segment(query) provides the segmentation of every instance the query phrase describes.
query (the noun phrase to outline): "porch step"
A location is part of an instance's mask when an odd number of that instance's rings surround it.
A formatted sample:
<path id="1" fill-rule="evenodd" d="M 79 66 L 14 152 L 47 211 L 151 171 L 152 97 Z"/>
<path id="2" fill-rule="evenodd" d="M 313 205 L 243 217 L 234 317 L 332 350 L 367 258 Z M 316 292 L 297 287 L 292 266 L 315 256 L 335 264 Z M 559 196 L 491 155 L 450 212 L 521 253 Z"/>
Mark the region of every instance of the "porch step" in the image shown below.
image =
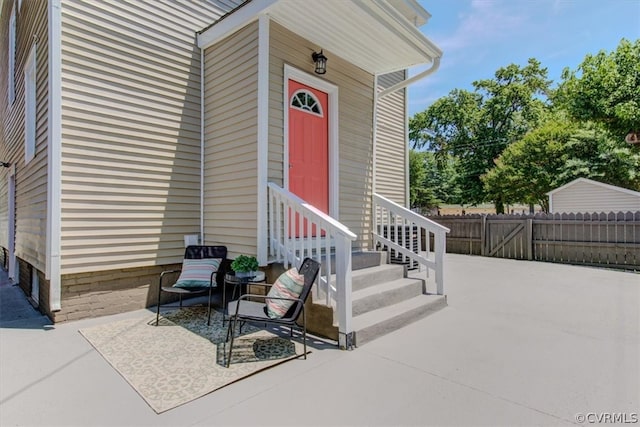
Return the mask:
<path id="1" fill-rule="evenodd" d="M 409 284 L 415 286 L 417 281 L 421 290 L 422 286 L 422 281 L 418 279 L 409 279 L 411 282 L 404 281 L 404 267 L 399 265 L 386 264 L 376 266 L 352 271 L 352 301 L 356 301 L 357 298 L 365 298 L 380 292 L 385 292 L 396 291 L 403 285 Z M 317 298 L 322 302 L 326 295 L 321 289 L 316 297 L 314 293 L 312 298 Z M 334 280 L 334 275 L 331 279 Z"/>
<path id="2" fill-rule="evenodd" d="M 408 277 L 406 265 L 386 264 L 387 254 L 378 252 L 360 252 L 352 254 L 353 265 L 352 276 L 352 329 L 354 333 L 354 345 L 358 346 L 418 320 L 447 306 L 446 296 L 424 294 L 425 288 L 424 280 L 419 277 Z M 308 313 L 308 319 L 313 319 L 310 331 L 334 339 L 338 339 L 338 314 L 334 304 L 326 307 L 324 293 L 320 291 L 311 295 L 313 302 Z"/>
<path id="3" fill-rule="evenodd" d="M 352 293 L 352 310 L 353 316 L 357 316 L 367 312 L 398 303 L 412 298 L 422 294 L 422 280 L 407 278 L 398 279 L 367 287 Z"/>
<path id="4" fill-rule="evenodd" d="M 377 251 L 357 251 L 352 253 L 352 258 L 351 263 L 353 272 L 360 270 L 382 265 L 382 264 L 386 264 L 386 260 L 387 256 L 385 252 Z M 335 255 L 330 255 L 331 261 L 331 273 L 334 274 L 336 264 L 335 259 Z M 325 263 L 324 256 L 321 262 Z"/>
<path id="5" fill-rule="evenodd" d="M 440 295 L 421 295 L 390 305 L 379 308 L 354 317 L 352 325 L 354 330 L 354 346 L 360 346 L 367 342 L 403 327 L 438 311 L 447 306 L 446 296 Z"/>
<path id="6" fill-rule="evenodd" d="M 404 277 L 404 267 L 400 265 L 388 264 L 384 264 L 352 271 L 352 289 L 354 292 L 379 284 L 395 280 Z"/>

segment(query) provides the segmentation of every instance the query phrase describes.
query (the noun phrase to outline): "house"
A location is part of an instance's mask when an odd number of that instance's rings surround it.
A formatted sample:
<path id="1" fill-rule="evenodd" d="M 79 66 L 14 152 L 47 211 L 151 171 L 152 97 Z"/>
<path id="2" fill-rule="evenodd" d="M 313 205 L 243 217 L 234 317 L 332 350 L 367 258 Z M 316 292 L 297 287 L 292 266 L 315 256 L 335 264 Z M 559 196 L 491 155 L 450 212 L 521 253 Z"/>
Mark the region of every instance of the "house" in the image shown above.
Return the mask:
<path id="1" fill-rule="evenodd" d="M 549 209 L 551 213 L 586 213 L 633 212 L 640 211 L 640 192 L 624 188 L 603 183 L 585 178 L 579 178 L 566 184 L 547 193 L 549 197 Z"/>
<path id="2" fill-rule="evenodd" d="M 203 244 L 226 244 L 230 255 L 255 254 L 264 268 L 277 261 L 292 262 L 313 243 L 317 255 L 335 253 L 336 286 L 350 286 L 351 251 L 376 249 L 376 216 L 382 208 L 375 197 L 408 206 L 406 86 L 438 69 L 441 51 L 418 30 L 431 16 L 414 0 L 292 2 L 283 0 L 226 0 L 160 1 L 2 0 L 0 11 L 2 54 L 0 61 L 1 158 L 8 166 L 0 170 L 0 238 L 6 268 L 36 305 L 56 322 L 153 306 L 158 273 L 181 262 L 186 236 L 196 235 Z M 407 68 L 418 64 L 431 64 L 426 71 L 408 79 Z M 326 74 L 314 73 L 320 52 L 326 59 Z M 297 218 L 273 209 L 276 198 Z M 337 243 L 337 236 L 348 236 L 349 244 Z M 308 222 L 314 229 L 301 230 Z"/>

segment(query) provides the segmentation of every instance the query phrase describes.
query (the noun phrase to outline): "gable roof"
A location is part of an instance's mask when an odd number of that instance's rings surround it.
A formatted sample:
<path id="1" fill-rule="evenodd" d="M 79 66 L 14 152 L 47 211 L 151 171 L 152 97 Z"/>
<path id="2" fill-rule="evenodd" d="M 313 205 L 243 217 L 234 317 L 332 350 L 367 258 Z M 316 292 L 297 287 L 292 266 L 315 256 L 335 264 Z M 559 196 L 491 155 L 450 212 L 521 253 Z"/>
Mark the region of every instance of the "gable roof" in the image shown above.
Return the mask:
<path id="1" fill-rule="evenodd" d="M 579 183 L 585 183 L 594 185 L 602 187 L 613 191 L 617 191 L 626 194 L 638 197 L 640 198 L 640 192 L 635 191 L 621 187 L 616 186 L 604 183 L 586 178 L 579 178 L 570 182 L 547 193 L 550 196 L 558 192 L 567 188 L 575 185 Z"/>
<path id="2" fill-rule="evenodd" d="M 397 9 L 390 0 L 349 1 L 345 0 L 321 0 L 312 2 L 284 0 L 252 0 L 244 3 L 222 19 L 198 33 L 198 46 L 203 49 L 213 44 L 262 16 L 266 16 L 295 33 L 313 42 L 317 50 L 323 49 L 344 59 L 372 74 L 382 74 L 408 68 L 415 65 L 431 63 L 442 55 L 442 51 L 432 42 L 407 18 L 406 11 Z M 424 13 L 413 15 L 416 23 L 425 22 L 428 14 L 423 8 Z M 418 3 L 409 2 L 414 9 Z"/>

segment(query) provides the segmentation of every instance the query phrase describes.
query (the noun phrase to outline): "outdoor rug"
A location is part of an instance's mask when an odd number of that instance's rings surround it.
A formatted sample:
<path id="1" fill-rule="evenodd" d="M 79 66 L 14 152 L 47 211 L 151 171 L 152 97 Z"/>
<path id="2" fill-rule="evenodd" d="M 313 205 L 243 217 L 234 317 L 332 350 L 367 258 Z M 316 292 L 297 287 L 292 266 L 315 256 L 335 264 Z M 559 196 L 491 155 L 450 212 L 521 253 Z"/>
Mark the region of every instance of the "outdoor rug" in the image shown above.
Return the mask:
<path id="1" fill-rule="evenodd" d="M 129 319 L 84 329 L 79 331 L 93 346 L 129 383 L 158 414 L 193 400 L 263 370 L 302 355 L 304 350 L 301 344 L 248 325 L 243 326 L 243 335 L 235 339 L 230 369 L 224 366 L 225 356 L 228 347 L 225 343 L 227 322 L 222 326 L 222 313 L 212 311 L 211 326 L 206 325 L 206 310 L 202 306 L 175 311 L 161 317 L 159 326 L 155 327 L 155 318 Z"/>

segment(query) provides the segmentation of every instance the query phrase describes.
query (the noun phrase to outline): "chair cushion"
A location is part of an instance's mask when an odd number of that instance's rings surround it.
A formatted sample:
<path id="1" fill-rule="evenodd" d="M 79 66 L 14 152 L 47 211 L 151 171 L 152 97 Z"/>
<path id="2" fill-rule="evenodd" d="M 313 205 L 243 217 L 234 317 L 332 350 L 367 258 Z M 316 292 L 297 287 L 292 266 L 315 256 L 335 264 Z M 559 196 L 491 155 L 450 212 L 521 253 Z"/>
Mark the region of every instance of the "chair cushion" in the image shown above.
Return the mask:
<path id="1" fill-rule="evenodd" d="M 205 258 L 203 259 L 184 259 L 181 273 L 174 287 L 187 288 L 209 287 L 213 282 L 213 286 L 216 286 L 215 274 L 212 282 L 211 277 L 212 273 L 217 272 L 221 262 L 221 258 Z"/>
<path id="2" fill-rule="evenodd" d="M 295 299 L 299 298 L 304 285 L 304 275 L 299 274 L 294 267 L 280 275 L 271 288 L 266 297 L 290 298 Z M 294 303 L 294 301 L 273 299 L 266 299 L 266 303 L 267 313 L 270 318 L 279 318 L 283 317 Z"/>

